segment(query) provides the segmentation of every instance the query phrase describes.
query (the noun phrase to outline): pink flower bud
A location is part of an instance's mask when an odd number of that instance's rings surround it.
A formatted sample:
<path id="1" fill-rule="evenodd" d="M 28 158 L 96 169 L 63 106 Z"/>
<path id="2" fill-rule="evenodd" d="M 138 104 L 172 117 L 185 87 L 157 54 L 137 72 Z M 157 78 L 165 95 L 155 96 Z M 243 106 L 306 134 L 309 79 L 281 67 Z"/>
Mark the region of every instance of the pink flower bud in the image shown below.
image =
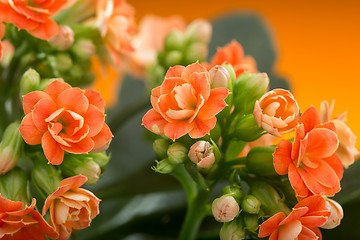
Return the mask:
<path id="1" fill-rule="evenodd" d="M 206 43 L 210 42 L 211 37 L 212 33 L 212 27 L 208 20 L 202 19 L 197 19 L 190 23 L 188 27 L 187 28 L 185 35 L 187 40 L 193 41 Z"/>
<path id="2" fill-rule="evenodd" d="M 226 68 L 220 65 L 217 65 L 212 68 L 211 68 L 209 72 L 210 78 L 210 84 L 212 89 L 214 88 L 223 87 L 227 88 L 229 82 L 230 76 L 229 72 L 226 69 Z"/>
<path id="3" fill-rule="evenodd" d="M 59 28 L 59 32 L 53 37 L 49 40 L 50 45 L 59 50 L 65 50 L 71 47 L 74 41 L 74 33 L 72 29 L 68 26 L 60 26 Z"/>
<path id="4" fill-rule="evenodd" d="M 212 212 L 215 219 L 220 222 L 229 222 L 233 220 L 238 214 L 240 209 L 239 206 L 234 197 L 230 196 L 224 195 L 219 198 L 215 199 L 212 204 Z"/>
<path id="5" fill-rule="evenodd" d="M 198 167 L 205 168 L 211 167 L 215 161 L 215 156 L 212 147 L 210 143 L 206 141 L 199 141 L 194 144 L 191 147 L 189 151 L 188 156 L 192 162 L 196 163 Z"/>
<path id="6" fill-rule="evenodd" d="M 330 229 L 334 228 L 339 225 L 343 217 L 343 210 L 340 204 L 337 202 L 331 199 L 326 198 L 326 209 L 330 211 L 330 215 L 328 218 L 327 222 L 323 225 L 322 224 L 321 228 Z"/>

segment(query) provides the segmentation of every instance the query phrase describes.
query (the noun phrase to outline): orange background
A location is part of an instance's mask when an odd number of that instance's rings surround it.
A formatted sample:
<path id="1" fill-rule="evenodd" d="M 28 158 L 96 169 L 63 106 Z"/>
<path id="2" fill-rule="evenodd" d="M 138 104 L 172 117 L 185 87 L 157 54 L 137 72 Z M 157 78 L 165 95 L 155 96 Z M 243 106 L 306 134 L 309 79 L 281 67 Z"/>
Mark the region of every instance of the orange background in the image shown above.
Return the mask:
<path id="1" fill-rule="evenodd" d="M 127 0 L 136 8 L 136 16 L 138 21 L 146 14 L 150 13 L 162 16 L 179 15 L 190 21 L 196 18 L 213 18 L 233 10 L 248 10 L 258 13 L 267 23 L 273 34 L 274 41 L 278 51 L 278 58 L 275 66 L 277 71 L 290 79 L 293 93 L 303 111 L 312 104 L 319 109 L 321 101 L 336 99 L 334 114 L 339 114 L 348 109 L 348 124 L 356 135 L 360 137 L 360 130 L 357 119 L 360 119 L 359 98 L 360 74 L 356 73 L 360 66 L 360 1 L 352 0 L 333 1 L 295 0 L 249 0 L 245 1 L 237 0 L 208 1 L 202 0 L 197 1 L 191 0 L 173 1 L 165 0 L 151 1 Z M 356 147 L 360 150 L 360 140 Z"/>

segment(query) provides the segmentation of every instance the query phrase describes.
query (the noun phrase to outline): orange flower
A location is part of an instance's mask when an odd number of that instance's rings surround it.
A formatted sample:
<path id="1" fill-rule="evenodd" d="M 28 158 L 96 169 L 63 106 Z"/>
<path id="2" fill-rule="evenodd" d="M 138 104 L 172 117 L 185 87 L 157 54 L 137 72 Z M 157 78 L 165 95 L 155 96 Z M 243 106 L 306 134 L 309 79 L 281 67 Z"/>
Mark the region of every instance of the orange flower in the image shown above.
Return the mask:
<path id="1" fill-rule="evenodd" d="M 215 127 L 216 121 L 215 115 L 221 111 L 226 106 L 225 99 L 229 93 L 228 88 L 221 88 L 210 89 L 209 74 L 205 67 L 198 63 L 194 63 L 186 67 L 180 66 L 171 67 L 166 74 L 165 79 L 162 85 L 152 90 L 151 101 L 153 108 L 146 113 L 142 121 L 144 126 L 151 131 L 157 134 L 163 134 L 174 140 L 183 136 L 188 133 L 191 138 L 199 138 L 208 134 L 211 129 Z"/>
<path id="2" fill-rule="evenodd" d="M 253 73 L 257 72 L 255 60 L 250 56 L 244 56 L 244 51 L 241 45 L 235 40 L 232 41 L 232 42 L 221 48 L 218 48 L 217 51 L 216 55 L 212 58 L 210 65 L 212 67 L 216 65 L 221 65 L 224 63 L 231 64 L 233 67 L 235 71 L 236 75 L 236 77 L 240 76 L 243 72 L 247 71 L 251 73 Z"/>
<path id="3" fill-rule="evenodd" d="M 134 9 L 124 0 L 98 0 L 97 5 L 96 11 L 97 25 L 108 49 L 111 56 L 116 64 L 119 65 L 120 63 L 120 54 L 125 52 L 126 53 L 132 52 L 133 48 L 130 43 L 132 36 L 135 32 Z"/>
<path id="4" fill-rule="evenodd" d="M 76 154 L 101 151 L 106 150 L 112 138 L 112 134 L 109 128 L 105 123 L 104 105 L 104 101 L 99 93 L 90 89 L 82 90 L 78 88 L 73 88 L 68 84 L 55 79 L 44 91 L 36 91 L 26 94 L 23 99 L 23 107 L 26 115 L 23 120 L 19 129 L 26 143 L 32 145 L 36 145 L 41 143 L 46 157 L 50 163 L 57 165 L 62 163 L 65 151 Z"/>
<path id="5" fill-rule="evenodd" d="M 281 137 L 281 133 L 287 133 L 292 131 L 298 124 L 298 120 L 300 116 L 300 110 L 298 105 L 292 94 L 289 91 L 281 89 L 275 89 L 266 93 L 257 101 L 256 101 L 253 113 L 256 121 L 260 127 L 274 136 Z"/>
<path id="6" fill-rule="evenodd" d="M 60 234 L 59 239 L 62 240 L 69 238 L 73 229 L 82 229 L 89 226 L 93 218 L 99 214 L 99 203 L 100 201 L 94 194 L 87 190 L 80 188 L 87 180 L 86 176 L 80 175 L 68 178 L 61 181 L 57 190 L 52 194 L 47 197 L 42 212 L 44 216 L 46 212 L 50 207 L 50 223 L 56 230 Z"/>
<path id="7" fill-rule="evenodd" d="M 46 235 L 52 239 L 57 239 L 59 235 L 44 219 L 38 212 L 34 209 L 36 204 L 36 199 L 34 198 L 30 206 L 26 206 L 24 207 L 22 202 L 18 201 L 13 201 L 3 198 L 0 193 L 0 239 L 6 240 L 9 239 L 46 240 Z"/>
<path id="8" fill-rule="evenodd" d="M 34 36 L 38 38 L 46 40 L 50 38 L 55 35 L 58 31 L 58 27 L 55 21 L 50 18 L 53 15 L 60 10 L 67 1 L 68 0 L 31 0 L 33 1 L 25 0 L 0 0 L 0 20 L 8 23 L 12 23 L 20 29 L 24 29 Z"/>
<path id="9" fill-rule="evenodd" d="M 310 195 L 316 194 L 328 196 L 332 196 L 336 193 L 340 191 L 340 183 L 343 173 L 343 168 L 338 157 L 334 154 L 338 146 L 338 141 L 334 124 L 332 123 L 321 124 L 320 119 L 320 115 L 316 108 L 311 107 L 304 112 L 299 121 L 300 124 L 296 131 L 294 142 L 292 143 L 288 140 L 281 140 L 278 145 L 274 153 L 274 165 L 276 172 L 280 175 L 288 174 L 290 182 L 298 198 L 304 198 Z"/>
<path id="10" fill-rule="evenodd" d="M 5 31 L 5 27 L 4 24 L 0 23 L 0 61 L 2 58 L 3 50 L 3 46 L 1 40 L 4 35 Z"/>
<path id="11" fill-rule="evenodd" d="M 332 113 L 334 108 L 335 101 L 332 101 L 331 107 L 326 100 L 321 103 L 321 117 L 322 123 L 331 122 L 335 125 L 338 137 L 340 142 L 336 154 L 341 161 L 344 167 L 347 168 L 352 164 L 353 164 L 355 160 L 355 156 L 359 155 L 358 151 L 355 147 L 356 137 L 349 127 L 345 124 L 347 112 L 344 113 L 334 118 L 331 118 Z"/>
<path id="12" fill-rule="evenodd" d="M 324 224 L 327 220 L 330 213 L 327 209 L 326 211 L 325 199 L 320 196 L 311 196 L 301 201 L 295 205 L 291 213 L 286 217 L 284 213 L 280 212 L 274 215 L 266 221 L 260 225 L 258 237 L 263 238 L 270 235 L 269 240 L 277 240 L 284 239 L 288 240 L 303 239 L 312 240 L 321 239 L 321 233 L 318 227 Z"/>

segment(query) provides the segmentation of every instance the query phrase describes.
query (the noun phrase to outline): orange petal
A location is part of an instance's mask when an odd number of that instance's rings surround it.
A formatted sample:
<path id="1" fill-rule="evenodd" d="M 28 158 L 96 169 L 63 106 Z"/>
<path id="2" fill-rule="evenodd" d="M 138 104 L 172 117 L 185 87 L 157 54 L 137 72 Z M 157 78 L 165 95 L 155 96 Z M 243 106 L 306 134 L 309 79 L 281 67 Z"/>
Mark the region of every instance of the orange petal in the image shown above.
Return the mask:
<path id="1" fill-rule="evenodd" d="M 183 71 L 181 76 L 184 80 L 189 82 L 190 78 L 193 73 L 203 73 L 207 72 L 207 69 L 203 66 L 197 62 L 192 64 L 191 64 L 186 67 Z"/>
<path id="2" fill-rule="evenodd" d="M 94 147 L 92 151 L 90 152 L 96 152 L 105 151 L 109 146 L 113 135 L 110 129 L 106 123 L 105 124 L 104 122 L 103 127 L 101 130 L 96 136 L 92 137 L 92 139 L 94 142 Z"/>
<path id="3" fill-rule="evenodd" d="M 180 110 L 176 101 L 176 100 L 172 94 L 164 94 L 160 96 L 158 100 L 158 108 L 159 112 L 166 121 L 170 122 L 174 122 L 177 121 L 169 117 L 166 113 L 169 109 L 176 110 Z"/>
<path id="4" fill-rule="evenodd" d="M 43 98 L 36 104 L 32 112 L 32 118 L 35 125 L 40 131 L 45 131 L 47 130 L 48 122 L 46 122 L 46 120 L 51 114 L 57 110 L 54 102 L 52 99 L 44 98 Z"/>
<path id="5" fill-rule="evenodd" d="M 45 220 L 40 214 L 38 211 L 34 210 L 33 209 L 30 213 L 31 217 L 37 221 L 37 225 L 42 232 L 46 234 L 46 235 L 52 239 L 57 239 L 59 235 Z"/>
<path id="6" fill-rule="evenodd" d="M 302 179 L 304 183 L 311 192 L 316 195 L 323 195 L 325 190 L 324 189 L 322 185 L 318 182 L 316 180 L 313 175 L 309 174 L 305 169 L 298 168 L 298 172 Z"/>
<path id="7" fill-rule="evenodd" d="M 214 117 L 209 119 L 203 120 L 204 119 L 195 118 L 193 122 L 194 124 L 193 128 L 192 129 L 189 133 L 189 136 L 192 138 L 199 138 L 205 136 L 205 135 L 210 133 L 210 130 L 214 128 L 216 124 L 216 117 Z"/>
<path id="8" fill-rule="evenodd" d="M 214 116 L 223 110 L 227 105 L 225 101 L 226 97 L 228 96 L 229 92 L 227 88 L 215 88 L 210 91 L 210 95 L 209 97 L 198 113 L 198 117 L 202 119 L 208 119 Z"/>
<path id="9" fill-rule="evenodd" d="M 194 125 L 193 123 L 188 123 L 188 121 L 178 121 L 174 123 L 169 123 L 165 125 L 164 132 L 165 136 L 166 136 L 175 141 L 175 139 L 179 138 L 190 132 Z"/>
<path id="10" fill-rule="evenodd" d="M 342 163 L 338 157 L 335 154 L 327 158 L 322 159 L 327 162 L 332 169 L 334 170 L 337 175 L 340 181 L 342 179 L 344 170 L 342 166 Z"/>
<path id="11" fill-rule="evenodd" d="M 335 188 L 339 190 L 340 192 L 340 181 L 337 176 L 335 172 L 324 160 L 320 159 L 316 162 L 318 163 L 318 167 L 316 168 L 312 168 L 304 166 L 304 169 L 317 180 L 320 184 L 329 188 Z"/>
<path id="12" fill-rule="evenodd" d="M 291 156 L 292 143 L 288 140 L 284 140 L 283 138 L 278 144 L 273 155 L 273 162 L 275 170 L 279 175 L 284 175 L 288 173 L 289 165 L 292 163 Z"/>
<path id="13" fill-rule="evenodd" d="M 303 225 L 302 230 L 298 237 L 298 240 L 321 240 L 321 237 L 320 239 L 318 238 L 316 233 L 312 230 L 308 228 L 305 225 L 304 227 Z"/>
<path id="14" fill-rule="evenodd" d="M 27 114 L 32 111 L 37 102 L 42 99 L 45 98 L 51 99 L 51 98 L 47 93 L 40 91 L 33 91 L 23 96 L 23 105 L 24 113 Z"/>
<path id="15" fill-rule="evenodd" d="M 259 230 L 258 237 L 263 238 L 269 235 L 277 229 L 279 224 L 285 217 L 285 213 L 281 212 L 277 213 L 261 224 Z"/>
<path id="16" fill-rule="evenodd" d="M 279 227 L 278 240 L 284 240 L 297 239 L 297 238 L 300 233 L 302 229 L 302 225 L 300 221 L 299 220 L 295 220 L 295 221 L 290 222 L 280 228 Z"/>
<path id="17" fill-rule="evenodd" d="M 90 89 L 85 89 L 84 95 L 88 98 L 90 104 L 95 106 L 100 109 L 99 110 L 103 112 L 105 108 L 105 102 L 100 93 L 97 91 Z"/>
<path id="18" fill-rule="evenodd" d="M 303 180 L 299 174 L 296 167 L 292 164 L 289 165 L 288 175 L 290 183 L 294 190 L 297 197 L 306 197 L 311 194 L 310 193 L 307 186 L 305 184 Z"/>
<path id="19" fill-rule="evenodd" d="M 65 90 L 73 88 L 68 84 L 66 83 L 61 79 L 56 79 L 50 84 L 49 85 L 44 91 L 46 93 L 55 101 L 57 101 L 58 96 Z"/>
<path id="20" fill-rule="evenodd" d="M 180 65 L 175 65 L 177 66 L 171 67 L 169 68 L 165 76 L 165 78 L 180 77 L 181 77 L 183 70 L 184 72 L 185 67 Z"/>
<path id="21" fill-rule="evenodd" d="M 92 137 L 96 135 L 100 132 L 103 127 L 103 124 L 105 120 L 105 114 L 98 109 L 98 108 L 93 105 L 90 104 L 86 113 L 83 115 L 85 123 L 84 121 L 84 123 L 88 125 L 90 129 L 88 135 L 88 136 Z"/>
<path id="22" fill-rule="evenodd" d="M 155 111 L 159 112 L 158 105 L 158 100 L 160 96 L 160 90 L 161 86 L 159 86 L 157 87 L 153 89 L 152 88 L 151 95 L 151 103 Z"/>
<path id="23" fill-rule="evenodd" d="M 45 155 L 49 162 L 50 163 L 54 165 L 58 165 L 62 163 L 64 156 L 64 151 L 60 148 L 59 144 L 55 141 L 49 132 L 45 132 L 42 138 L 42 147 Z"/>
<path id="24" fill-rule="evenodd" d="M 314 128 L 315 128 L 315 126 L 321 123 L 320 117 L 320 113 L 318 111 L 315 107 L 312 106 L 309 108 L 304 112 L 299 120 L 299 124 L 303 123 L 305 128 L 305 132 L 308 132 Z"/>
<path id="25" fill-rule="evenodd" d="M 299 220 L 299 218 L 305 215 L 308 211 L 308 207 L 304 206 L 305 207 L 299 207 L 293 208 L 291 213 L 282 221 L 279 224 L 279 226 L 282 226 L 290 223 L 296 220 Z"/>
<path id="26" fill-rule="evenodd" d="M 179 77 L 173 77 L 171 78 L 165 78 L 165 79 L 160 88 L 160 93 L 161 95 L 171 93 L 176 86 L 179 86 L 185 83 L 188 83 L 185 80 Z"/>
<path id="27" fill-rule="evenodd" d="M 84 90 L 82 90 L 79 88 L 71 88 L 73 89 L 68 89 L 63 91 L 58 97 L 57 101 L 59 109 L 60 108 L 65 108 L 74 112 L 81 115 L 85 114 L 89 106 L 89 101 L 84 94 Z"/>
<path id="28" fill-rule="evenodd" d="M 196 72 L 191 75 L 190 76 L 188 79 L 190 83 L 193 87 L 195 89 L 196 95 L 202 95 L 206 101 L 208 99 L 210 95 L 210 91 L 209 76 L 208 72 L 206 72 L 196 73 Z"/>
<path id="29" fill-rule="evenodd" d="M 300 220 L 303 225 L 309 227 L 317 227 L 321 226 L 326 223 L 327 219 L 328 221 L 328 216 L 303 216 L 305 217 L 301 217 Z"/>
<path id="30" fill-rule="evenodd" d="M 324 128 L 315 128 L 308 133 L 308 141 L 306 149 L 306 155 L 310 158 L 323 158 L 331 156 L 335 152 L 338 147 L 338 141 L 336 133 L 328 129 Z"/>
<path id="31" fill-rule="evenodd" d="M 71 143 L 70 145 L 71 145 L 70 147 L 63 145 L 61 145 L 61 148 L 66 151 L 72 153 L 77 154 L 86 153 L 90 152 L 93 148 L 94 146 L 94 142 L 89 136 L 86 137 L 80 141 L 75 143 Z"/>
<path id="32" fill-rule="evenodd" d="M 58 33 L 59 29 L 59 28 L 56 22 L 53 20 L 49 18 L 44 22 L 40 24 L 39 25 L 39 26 L 34 29 L 28 29 L 27 31 L 32 35 L 38 38 L 43 40 L 47 40 L 54 36 Z"/>
<path id="33" fill-rule="evenodd" d="M 297 129 L 296 132 L 296 134 L 294 140 L 291 156 L 291 158 L 295 160 L 296 159 L 299 157 L 300 145 L 300 140 L 304 139 L 306 134 L 305 132 L 305 128 L 303 124 L 300 124 Z"/>
<path id="34" fill-rule="evenodd" d="M 20 210 L 22 208 L 23 204 L 22 202 L 18 201 L 12 201 L 2 197 L 0 192 L 0 214 L 7 212 L 11 212 Z"/>
<path id="35" fill-rule="evenodd" d="M 74 189 L 79 187 L 86 183 L 87 179 L 87 177 L 82 175 L 78 175 L 76 176 L 70 177 L 63 180 L 59 183 L 59 187 L 67 186 L 68 184 L 69 188 L 70 189 Z"/>
<path id="36" fill-rule="evenodd" d="M 42 135 L 43 137 L 44 132 L 39 130 L 35 125 L 32 118 L 32 114 L 30 113 L 23 118 L 23 119 L 19 128 L 19 130 L 23 138 L 26 143 L 32 145 L 36 145 L 41 143 Z"/>
<path id="37" fill-rule="evenodd" d="M 142 124 L 149 130 L 157 134 L 164 134 L 164 130 L 165 126 L 169 123 L 162 117 L 162 115 L 157 112 L 153 109 L 151 109 L 145 114 L 142 120 Z"/>

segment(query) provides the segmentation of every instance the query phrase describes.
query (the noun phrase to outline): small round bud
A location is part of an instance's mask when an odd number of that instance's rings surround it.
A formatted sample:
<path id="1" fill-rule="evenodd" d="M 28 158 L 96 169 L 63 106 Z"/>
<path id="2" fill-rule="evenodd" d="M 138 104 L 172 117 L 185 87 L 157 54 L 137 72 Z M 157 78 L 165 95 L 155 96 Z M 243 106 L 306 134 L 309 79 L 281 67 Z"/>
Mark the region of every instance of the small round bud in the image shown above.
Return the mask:
<path id="1" fill-rule="evenodd" d="M 167 159 L 164 159 L 160 161 L 156 161 L 156 168 L 154 165 L 151 169 L 159 173 L 163 174 L 167 174 L 172 172 L 176 165 L 172 163 Z"/>
<path id="2" fill-rule="evenodd" d="M 179 65 L 181 62 L 182 58 L 182 54 L 181 52 L 176 50 L 172 50 L 172 51 L 167 52 L 165 58 L 165 65 L 168 66 L 172 66 Z"/>
<path id="3" fill-rule="evenodd" d="M 341 205 L 337 202 L 331 199 L 327 198 L 325 198 L 326 202 L 326 209 L 330 211 L 330 215 L 328 218 L 327 222 L 323 225 L 322 224 L 321 228 L 330 229 L 337 227 L 340 223 L 343 217 L 343 210 Z"/>
<path id="4" fill-rule="evenodd" d="M 16 167 L 4 175 L 0 175 L 0 192 L 2 197 L 13 201 L 21 201 L 25 204 L 28 204 L 29 198 L 29 197 L 27 193 L 28 185 L 28 180 L 26 174 L 21 168 L 17 167 Z"/>
<path id="5" fill-rule="evenodd" d="M 254 232 L 259 228 L 259 224 L 258 222 L 259 216 L 256 214 L 242 213 L 242 217 L 243 217 L 244 224 L 247 230 Z"/>
<path id="6" fill-rule="evenodd" d="M 241 219 L 238 218 L 233 221 L 224 223 L 220 231 L 220 239 L 223 240 L 240 240 L 245 239 L 246 235 L 246 233 L 242 222 Z"/>
<path id="7" fill-rule="evenodd" d="M 226 68 L 220 65 L 217 65 L 212 68 L 209 71 L 211 88 L 213 89 L 214 88 L 223 87 L 227 88 L 229 83 L 230 77 L 230 75 Z"/>
<path id="8" fill-rule="evenodd" d="M 180 143 L 176 142 L 169 146 L 169 147 L 167 151 L 168 158 L 171 163 L 176 164 L 183 163 L 187 156 L 188 150 L 185 146 Z"/>
<path id="9" fill-rule="evenodd" d="M 236 185 L 227 185 L 229 186 L 225 186 L 222 190 L 224 194 L 225 195 L 232 196 L 238 201 L 240 201 L 241 200 L 243 196 L 243 192 L 240 186 Z"/>
<path id="10" fill-rule="evenodd" d="M 219 198 L 217 198 L 213 201 L 212 206 L 212 212 L 215 219 L 220 222 L 229 222 L 233 220 L 238 214 L 240 209 L 239 206 L 234 197 L 225 195 L 224 195 Z"/>
<path id="11" fill-rule="evenodd" d="M 153 149 L 158 156 L 162 158 L 166 158 L 167 156 L 167 151 L 170 145 L 169 141 L 165 139 L 156 139 L 153 144 Z"/>
<path id="12" fill-rule="evenodd" d="M 240 140 L 250 142 L 255 140 L 260 137 L 263 132 L 264 132 L 263 128 L 258 126 L 257 122 L 256 122 L 253 114 L 249 114 L 243 116 L 238 119 L 234 119 L 235 123 L 235 136 Z"/>
<path id="13" fill-rule="evenodd" d="M 96 51 L 96 47 L 91 40 L 87 39 L 81 39 L 75 42 L 75 43 L 71 48 L 72 52 L 80 59 L 83 60 L 87 60 L 91 58 L 95 53 Z"/>
<path id="14" fill-rule="evenodd" d="M 72 29 L 68 26 L 59 26 L 59 30 L 57 34 L 54 37 L 50 38 L 49 42 L 51 46 L 58 50 L 65 50 L 71 47 L 74 41 L 74 33 Z"/>
<path id="15" fill-rule="evenodd" d="M 183 45 L 183 35 L 180 31 L 176 30 L 172 30 L 166 37 L 165 40 L 165 49 L 166 51 L 171 50 L 181 50 Z"/>
<path id="16" fill-rule="evenodd" d="M 70 69 L 73 65 L 73 62 L 69 54 L 65 53 L 58 53 L 58 54 L 53 57 L 55 58 L 49 58 L 50 61 L 54 61 L 52 63 L 55 69 L 56 69 L 59 71 L 66 71 Z"/>
<path id="17" fill-rule="evenodd" d="M 214 152 L 212 146 L 209 142 L 205 141 L 199 141 L 197 142 L 191 146 L 188 155 L 189 159 L 193 162 L 199 167 L 203 168 L 207 168 L 211 167 L 214 163 L 215 161 L 215 157 Z"/>
<path id="18" fill-rule="evenodd" d="M 23 96 L 30 92 L 34 91 L 39 90 L 40 81 L 40 77 L 39 73 L 35 70 L 31 68 L 24 73 L 20 81 L 20 96 Z"/>
<path id="19" fill-rule="evenodd" d="M 196 42 L 209 43 L 211 38 L 212 32 L 212 27 L 209 21 L 208 21 L 204 19 L 197 19 L 192 22 L 191 22 L 187 28 L 185 33 L 185 37 L 188 42 Z"/>
<path id="20" fill-rule="evenodd" d="M 260 209 L 261 203 L 255 196 L 251 195 L 246 195 L 243 199 L 241 203 L 241 205 L 242 209 L 248 213 L 255 214 L 257 214 L 258 213 Z"/>
<path id="21" fill-rule="evenodd" d="M 273 176 L 277 175 L 277 174 L 274 168 L 273 161 L 273 154 L 275 150 L 275 146 L 268 146 L 264 147 L 260 146 L 259 147 L 255 147 L 250 150 L 246 157 L 246 165 L 249 170 L 259 176 Z"/>
<path id="22" fill-rule="evenodd" d="M 8 67 L 13 57 L 15 52 L 15 48 L 14 47 L 9 41 L 5 40 L 2 41 L 3 49 L 3 54 L 1 58 L 0 65 L 4 68 Z M 1 56 L 1 52 L 0 54 Z"/>
<path id="23" fill-rule="evenodd" d="M 198 43 L 194 43 L 189 46 L 188 47 L 185 52 L 185 60 L 187 64 L 193 63 L 197 61 L 201 61 L 200 62 L 204 61 L 207 57 L 208 53 L 208 49 L 207 45 L 203 43 L 197 42 Z"/>

